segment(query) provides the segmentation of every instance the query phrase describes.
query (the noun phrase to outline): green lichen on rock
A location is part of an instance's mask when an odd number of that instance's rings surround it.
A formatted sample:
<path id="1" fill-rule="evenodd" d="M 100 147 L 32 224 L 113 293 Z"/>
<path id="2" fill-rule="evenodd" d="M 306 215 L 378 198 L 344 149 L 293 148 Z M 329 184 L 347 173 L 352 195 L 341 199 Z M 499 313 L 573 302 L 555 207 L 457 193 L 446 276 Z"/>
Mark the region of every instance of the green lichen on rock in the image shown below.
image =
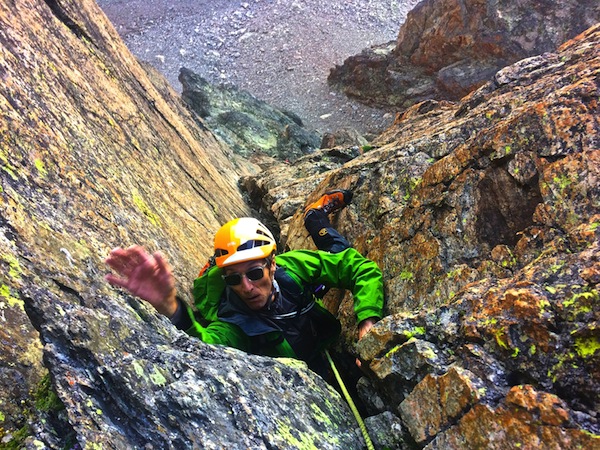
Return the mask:
<path id="1" fill-rule="evenodd" d="M 509 346 L 506 334 L 505 334 L 504 330 L 496 330 L 494 334 L 496 342 L 498 346 L 505 350 L 509 350 Z"/>
<path id="2" fill-rule="evenodd" d="M 411 329 L 403 331 L 402 334 L 407 340 L 407 341 L 413 338 L 417 337 L 421 337 L 425 336 L 426 332 L 426 331 L 425 327 L 422 327 L 418 326 Z"/>
<path id="3" fill-rule="evenodd" d="M 39 175 L 43 177 L 47 175 L 48 173 L 44 163 L 40 158 L 34 160 L 34 164 L 36 168 L 38 171 Z"/>
<path id="4" fill-rule="evenodd" d="M 532 344 L 529 349 L 529 355 L 532 356 L 536 354 L 537 350 L 537 348 L 535 344 Z"/>
<path id="5" fill-rule="evenodd" d="M 18 307 L 24 310 L 24 301 L 19 298 L 15 297 L 11 294 L 11 290 L 9 286 L 0 283 L 0 299 L 3 298 L 7 301 L 9 307 Z M 6 304 L 4 302 L 0 302 L 0 309 L 4 308 Z"/>
<path id="6" fill-rule="evenodd" d="M 332 424 L 331 420 L 325 412 L 317 405 L 313 403 L 310 407 L 313 413 L 313 417 L 318 421 L 322 423 L 326 428 L 326 426 L 330 426 Z"/>
<path id="7" fill-rule="evenodd" d="M 0 260 L 8 265 L 9 269 L 8 273 L 9 277 L 15 279 L 19 279 L 22 274 L 22 270 L 19 263 L 17 259 L 14 255 L 5 253 L 0 253 Z"/>
<path id="8" fill-rule="evenodd" d="M 144 369 L 138 361 L 133 361 L 132 365 L 136 373 L 139 377 L 143 377 L 145 372 Z"/>
<path id="9" fill-rule="evenodd" d="M 0 149 L 0 168 L 10 176 L 13 180 L 17 182 L 18 178 L 15 172 L 16 172 L 16 168 L 9 163 L 8 156 L 3 150 L 4 149 Z"/>
<path id="10" fill-rule="evenodd" d="M 573 181 L 570 176 L 566 175 L 559 175 L 561 176 L 556 176 L 553 178 L 553 182 L 558 186 L 561 192 L 565 190 Z"/>
<path id="11" fill-rule="evenodd" d="M 592 310 L 592 305 L 599 300 L 599 296 L 598 291 L 594 289 L 588 292 L 584 292 L 575 294 L 569 299 L 563 302 L 563 306 L 568 308 L 579 305 L 580 309 L 584 311 L 584 312 L 588 312 Z"/>
<path id="12" fill-rule="evenodd" d="M 300 369 L 307 368 L 307 367 L 306 363 L 300 360 L 293 358 L 280 357 L 275 359 L 288 367 Z M 281 371 L 280 370 L 279 368 L 275 366 L 275 370 Z"/>
<path id="13" fill-rule="evenodd" d="M 134 191 L 132 195 L 132 199 L 137 208 L 145 215 L 152 224 L 156 226 L 160 226 L 160 221 L 158 215 L 154 213 L 146 203 L 138 191 Z"/>
<path id="14" fill-rule="evenodd" d="M 299 450 L 311 450 L 322 447 L 324 444 L 335 445 L 339 442 L 333 436 L 330 440 L 324 443 L 323 440 L 327 440 L 328 436 L 326 434 L 307 431 L 301 431 L 292 427 L 288 418 L 277 419 L 277 436 L 272 438 L 275 440 L 279 438 L 283 439 L 281 448 L 291 448 Z"/>
<path id="15" fill-rule="evenodd" d="M 34 394 L 35 407 L 40 411 L 49 412 L 59 411 L 65 408 L 64 406 L 54 390 L 52 386 L 49 374 L 46 374 L 40 381 Z"/>
<path id="16" fill-rule="evenodd" d="M 414 273 L 410 271 L 406 270 L 403 270 L 399 275 L 401 280 L 410 281 L 412 281 L 414 278 Z"/>
<path id="17" fill-rule="evenodd" d="M 593 356 L 600 347 L 600 342 L 597 337 L 582 337 L 575 340 L 574 346 L 577 353 L 581 358 L 589 358 Z"/>
<path id="18" fill-rule="evenodd" d="M 162 386 L 166 384 L 166 380 L 167 381 L 165 377 L 157 368 L 153 368 L 152 372 L 149 375 L 150 380 L 156 385 Z"/>

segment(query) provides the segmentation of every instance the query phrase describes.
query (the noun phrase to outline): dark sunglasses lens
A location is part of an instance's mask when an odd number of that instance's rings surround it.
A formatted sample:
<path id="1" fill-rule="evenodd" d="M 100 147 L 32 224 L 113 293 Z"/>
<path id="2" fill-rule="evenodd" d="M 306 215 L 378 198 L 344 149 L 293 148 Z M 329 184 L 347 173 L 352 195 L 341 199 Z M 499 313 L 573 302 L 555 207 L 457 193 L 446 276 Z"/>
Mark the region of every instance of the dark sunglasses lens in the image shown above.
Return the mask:
<path id="1" fill-rule="evenodd" d="M 262 279 L 264 275 L 264 267 L 258 267 L 252 269 L 247 272 L 246 273 L 247 278 L 252 281 L 256 281 Z"/>
<path id="2" fill-rule="evenodd" d="M 241 275 L 237 273 L 227 275 L 223 277 L 224 280 L 227 285 L 232 286 L 233 286 L 237 285 L 241 283 L 242 279 Z"/>
<path id="3" fill-rule="evenodd" d="M 250 281 L 257 281 L 263 278 L 264 274 L 264 267 L 257 267 L 250 270 L 244 274 Z M 223 279 L 227 285 L 231 286 L 235 286 L 241 284 L 243 275 L 238 273 L 233 273 L 228 275 L 223 276 Z"/>

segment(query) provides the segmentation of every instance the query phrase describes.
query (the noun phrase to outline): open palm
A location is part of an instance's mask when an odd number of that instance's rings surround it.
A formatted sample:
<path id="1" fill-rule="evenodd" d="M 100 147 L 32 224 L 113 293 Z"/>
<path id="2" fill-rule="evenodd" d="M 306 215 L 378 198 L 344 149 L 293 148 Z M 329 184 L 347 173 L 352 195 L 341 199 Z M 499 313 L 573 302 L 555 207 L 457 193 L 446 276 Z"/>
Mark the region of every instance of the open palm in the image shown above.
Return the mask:
<path id="1" fill-rule="evenodd" d="M 126 249 L 114 248 L 105 262 L 118 274 L 106 274 L 107 281 L 113 285 L 125 288 L 132 294 L 146 300 L 156 308 L 159 312 L 164 313 L 165 303 L 170 302 L 170 297 L 174 296 L 175 284 L 174 278 L 171 270 L 161 253 L 157 252 L 151 255 L 146 252 L 142 246 L 131 246 Z"/>

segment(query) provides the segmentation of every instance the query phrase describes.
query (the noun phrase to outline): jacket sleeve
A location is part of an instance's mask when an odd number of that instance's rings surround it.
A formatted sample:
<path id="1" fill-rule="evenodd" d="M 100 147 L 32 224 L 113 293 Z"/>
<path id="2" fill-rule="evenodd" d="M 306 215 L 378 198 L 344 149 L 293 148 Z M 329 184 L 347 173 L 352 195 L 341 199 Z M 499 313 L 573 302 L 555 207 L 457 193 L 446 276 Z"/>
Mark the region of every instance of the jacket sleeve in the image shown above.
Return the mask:
<path id="1" fill-rule="evenodd" d="M 180 302 L 177 315 L 180 316 L 175 320 L 171 319 L 174 324 L 180 329 L 184 330 L 188 335 L 196 337 L 208 344 L 215 344 L 228 346 L 247 351 L 249 346 L 249 342 L 247 337 L 237 325 L 216 320 L 209 322 L 205 325 L 199 322 L 196 318 L 194 312 L 191 307 L 181 300 L 177 300 Z"/>
<path id="2" fill-rule="evenodd" d="M 383 286 L 383 277 L 381 271 L 375 262 L 363 256 L 353 248 L 349 248 L 339 253 L 330 253 L 322 251 L 298 250 L 291 251 L 277 256 L 276 260 L 279 265 L 285 268 L 303 284 L 316 284 L 321 283 L 327 286 L 346 289 L 352 292 L 354 300 L 354 309 L 358 322 L 371 317 L 381 318 L 383 314 L 384 299 Z"/>
<path id="3" fill-rule="evenodd" d="M 205 326 L 194 320 L 191 327 L 186 330 L 187 334 L 197 337 L 204 342 L 210 344 L 217 344 L 235 348 L 246 351 L 249 349 L 249 343 L 247 337 L 237 325 L 216 320 L 209 323 Z"/>
<path id="4" fill-rule="evenodd" d="M 220 300 L 224 287 L 224 283 L 221 277 L 221 271 L 215 267 L 208 270 L 194 281 L 193 294 L 195 304 L 201 317 L 200 321 L 192 308 L 179 298 L 179 309 L 171 320 L 178 328 L 208 344 L 219 344 L 247 351 L 249 347 L 249 339 L 237 325 L 224 322 L 218 319 L 217 313 Z"/>

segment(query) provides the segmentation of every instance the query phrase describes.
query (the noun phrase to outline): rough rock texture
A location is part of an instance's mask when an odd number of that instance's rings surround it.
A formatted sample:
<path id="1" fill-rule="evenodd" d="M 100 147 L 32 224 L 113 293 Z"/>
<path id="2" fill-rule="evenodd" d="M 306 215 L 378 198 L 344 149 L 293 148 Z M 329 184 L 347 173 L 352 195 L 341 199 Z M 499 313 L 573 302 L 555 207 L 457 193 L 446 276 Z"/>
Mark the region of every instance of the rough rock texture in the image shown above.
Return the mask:
<path id="1" fill-rule="evenodd" d="M 368 140 L 363 136 L 359 134 L 356 130 L 344 128 L 332 133 L 325 133 L 322 138 L 321 144 L 321 148 L 331 148 L 339 146 L 349 147 L 356 146 L 364 147 L 368 145 Z"/>
<path id="2" fill-rule="evenodd" d="M 600 25 L 560 47 L 559 51 L 523 60 L 498 72 L 489 82 L 457 104 L 424 101 L 398 116 L 393 127 L 369 145 L 324 149 L 286 165 L 258 155 L 243 163 L 209 133 L 200 118 L 192 117 L 157 74 L 136 63 L 93 2 L 27 1 L 0 2 L 0 183 L 0 304 L 3 346 L 1 364 L 4 386 L 0 405 L 3 444 L 28 420 L 32 435 L 21 446 L 27 448 L 256 448 L 363 448 L 350 412 L 338 394 L 301 364 L 250 356 L 234 350 L 208 346 L 185 336 L 143 304 L 109 287 L 103 280 L 104 258 L 112 246 L 139 243 L 165 252 L 175 268 L 183 296 L 210 250 L 210 237 L 222 220 L 250 212 L 236 186 L 240 175 L 249 204 L 278 224 L 287 248 L 311 246 L 302 224 L 302 206 L 333 186 L 355 190 L 354 202 L 333 219 L 360 251 L 377 261 L 384 271 L 388 314 L 355 348 L 350 300 L 332 292 L 326 302 L 339 313 L 347 331 L 339 349 L 355 350 L 367 375 L 358 384 L 375 443 L 400 449 L 529 448 L 597 448 L 599 443 L 600 339 L 598 334 L 600 265 Z M 39 333 L 52 383 L 65 409 L 60 413 L 14 411 L 31 387 L 26 383 L 42 377 L 38 342 L 15 340 L 36 334 L 22 314 L 23 307 Z"/>
<path id="3" fill-rule="evenodd" d="M 179 78 L 183 87 L 182 98 L 191 109 L 204 119 L 207 127 L 216 135 L 223 139 L 228 146 L 237 154 L 247 157 L 258 152 L 284 160 L 294 160 L 319 148 L 321 137 L 303 127 L 302 120 L 294 114 L 276 109 L 246 92 L 233 87 L 227 87 L 210 84 L 200 76 L 182 67 Z"/>
<path id="4" fill-rule="evenodd" d="M 387 410 L 400 417 L 412 441 L 428 448 L 508 448 L 519 442 L 522 448 L 594 448 L 599 445 L 600 337 L 598 333 L 600 264 L 600 25 L 561 46 L 557 52 L 525 59 L 494 74 L 493 79 L 458 103 L 428 101 L 416 105 L 397 117 L 395 125 L 374 141 L 372 148 L 336 169 L 287 182 L 307 170 L 302 160 L 290 166 L 280 166 L 278 179 L 269 175 L 278 169 L 243 179 L 243 185 L 266 189 L 263 195 L 278 199 L 270 208 L 282 224 L 282 237 L 289 248 L 312 246 L 302 224 L 302 197 L 312 201 L 332 186 L 354 190 L 353 203 L 334 217 L 334 223 L 362 253 L 378 261 L 385 275 L 388 315 L 355 348 L 370 376 L 357 386 L 371 415 Z M 332 294 L 327 300 L 332 309 L 338 308 L 346 330 L 352 329 L 351 301 Z M 354 338 L 350 330 L 345 341 L 350 348 Z"/>
<path id="5" fill-rule="evenodd" d="M 187 298 L 193 278 L 212 250 L 211 237 L 223 221 L 250 213 L 237 186 L 239 175 L 256 172 L 259 167 L 239 159 L 207 130 L 201 119 L 192 116 L 159 75 L 137 63 L 93 1 L 1 1 L 0 6 L 0 313 L 2 348 L 0 355 L 0 434 L 3 445 L 24 432 L 34 434 L 24 445 L 29 448 L 150 448 L 292 448 L 317 442 L 328 448 L 359 448 L 352 416 L 338 395 L 304 367 L 293 367 L 202 344 L 177 332 L 165 319 L 109 286 L 102 278 L 107 269 L 103 261 L 112 247 L 139 243 L 153 251 L 161 249 L 174 266 L 180 294 Z M 48 413 L 49 398 L 33 403 L 29 395 L 45 371 L 41 364 L 41 345 L 54 387 L 66 408 L 58 415 Z"/>
<path id="6" fill-rule="evenodd" d="M 240 186 L 245 193 L 249 205 L 262 216 L 265 223 L 269 225 L 271 229 L 279 230 L 281 235 L 280 250 L 290 249 L 285 240 L 288 234 L 287 226 L 299 209 L 303 210 L 308 194 L 324 180 L 331 171 L 339 168 L 359 155 L 361 150 L 356 146 L 348 148 L 336 148 L 320 150 L 310 155 L 305 156 L 292 163 L 286 163 L 282 165 L 280 161 L 260 159 L 260 163 L 264 168 L 259 176 L 248 175 L 240 178 Z"/>
<path id="7" fill-rule="evenodd" d="M 342 398 L 324 381 L 300 362 L 250 356 L 236 350 L 207 345 L 176 330 L 165 317 L 159 317 L 137 301 L 103 296 L 96 292 L 69 292 L 59 288 L 50 280 L 31 278 L 22 293 L 30 316 L 40 329 L 44 346 L 44 362 L 51 368 L 57 392 L 68 410 L 70 423 L 80 448 L 91 448 L 95 445 L 104 448 L 182 448 L 247 449 L 287 448 L 360 449 L 361 441 L 354 432 L 355 422 Z"/>
<path id="8" fill-rule="evenodd" d="M 348 95 L 372 106 L 391 107 L 402 110 L 418 102 L 429 99 L 442 100 L 457 100 L 487 82 L 496 71 L 523 58 L 553 51 L 562 43 L 580 33 L 600 20 L 600 4 L 595 0 L 566 0 L 562 1 L 516 0 L 485 1 L 475 0 L 425 0 L 410 11 L 395 41 L 365 49 L 361 54 L 351 57 L 331 71 L 328 81 Z"/>

